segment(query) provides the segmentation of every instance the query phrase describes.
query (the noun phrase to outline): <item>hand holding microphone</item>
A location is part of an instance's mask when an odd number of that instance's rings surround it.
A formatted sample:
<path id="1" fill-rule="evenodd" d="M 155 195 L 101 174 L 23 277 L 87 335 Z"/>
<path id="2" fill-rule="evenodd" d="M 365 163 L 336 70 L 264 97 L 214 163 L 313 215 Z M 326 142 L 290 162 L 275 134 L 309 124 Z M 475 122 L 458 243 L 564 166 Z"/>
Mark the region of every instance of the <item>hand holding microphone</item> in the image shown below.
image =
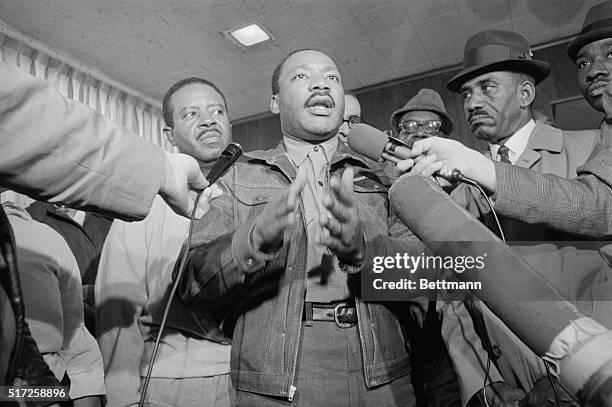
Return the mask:
<path id="1" fill-rule="evenodd" d="M 439 142 L 446 146 L 444 142 L 449 141 L 456 143 L 463 147 L 461 144 L 448 139 L 435 137 L 417 141 L 411 146 L 372 127 L 364 124 L 359 124 L 349 131 L 348 144 L 355 151 L 377 161 L 381 158 L 388 161 L 394 162 L 401 171 L 406 172 L 412 168 L 412 172 L 426 177 L 436 175 L 441 177 L 451 182 L 471 182 L 469 178 L 463 176 L 462 171 L 454 162 L 440 159 L 432 147 Z M 430 141 L 436 139 L 435 144 Z"/>

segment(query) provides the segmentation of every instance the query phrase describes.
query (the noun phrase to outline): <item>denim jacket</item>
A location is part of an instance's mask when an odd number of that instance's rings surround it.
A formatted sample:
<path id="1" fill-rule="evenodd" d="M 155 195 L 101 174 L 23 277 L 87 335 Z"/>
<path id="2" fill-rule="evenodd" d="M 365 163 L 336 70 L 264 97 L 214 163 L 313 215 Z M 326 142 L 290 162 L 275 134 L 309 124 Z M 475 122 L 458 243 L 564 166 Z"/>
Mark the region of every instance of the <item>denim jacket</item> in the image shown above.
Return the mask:
<path id="1" fill-rule="evenodd" d="M 274 256 L 255 252 L 248 239 L 256 217 L 271 198 L 285 189 L 296 176 L 296 170 L 287 157 L 282 141 L 275 149 L 247 153 L 223 179 L 224 195 L 212 201 L 210 211 L 197 223 L 194 238 L 178 293 L 182 301 L 191 309 L 201 311 L 221 306 L 219 298 L 234 295 L 238 311 L 234 329 L 231 362 L 232 379 L 236 389 L 291 398 L 296 390 L 293 386 L 302 326 L 302 317 L 306 287 L 306 229 L 300 214 L 293 230 L 285 232 L 283 247 Z M 353 152 L 342 141 L 331 161 L 330 173 L 341 173 L 348 165 L 354 168 L 354 195 L 367 245 L 365 262 L 361 270 L 367 272 L 373 256 L 401 252 L 421 254 L 425 246 L 403 225 L 391 224 L 387 194 L 389 181 L 377 163 Z M 359 272 L 348 276 L 358 290 L 355 298 L 366 385 L 372 387 L 384 384 L 409 373 L 409 357 L 402 324 L 403 312 L 392 309 L 395 304 L 368 303 L 359 298 Z M 372 242 L 376 243 L 377 250 L 370 250 Z"/>

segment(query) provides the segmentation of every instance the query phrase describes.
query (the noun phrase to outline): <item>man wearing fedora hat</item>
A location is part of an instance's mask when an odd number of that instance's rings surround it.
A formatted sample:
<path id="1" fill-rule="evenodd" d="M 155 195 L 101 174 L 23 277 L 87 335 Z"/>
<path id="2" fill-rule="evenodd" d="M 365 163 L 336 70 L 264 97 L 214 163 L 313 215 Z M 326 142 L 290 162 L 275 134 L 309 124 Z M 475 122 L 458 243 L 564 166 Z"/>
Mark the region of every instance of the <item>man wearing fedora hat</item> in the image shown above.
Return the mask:
<path id="1" fill-rule="evenodd" d="M 609 56 L 612 51 L 612 1 L 608 0 L 592 7 L 586 15 L 581 31 L 570 43 L 567 50 L 568 57 L 577 65 L 578 84 L 585 98 L 594 109 L 604 112 L 602 101 L 606 85 L 610 79 L 610 75 L 612 71 L 612 60 Z"/>
<path id="2" fill-rule="evenodd" d="M 452 131 L 454 127 L 454 123 L 452 117 L 447 113 L 441 97 L 434 89 L 423 88 L 414 96 L 401 108 L 393 112 L 390 119 L 391 129 L 397 132 L 398 137 L 411 146 L 414 140 L 435 136 L 447 137 Z"/>
<path id="3" fill-rule="evenodd" d="M 575 177 L 577 166 L 584 164 L 600 137 L 600 132 L 590 130 L 575 132 L 565 131 L 534 121 L 531 106 L 535 97 L 535 86 L 548 76 L 551 68 L 547 62 L 533 59 L 526 39 L 515 32 L 493 30 L 481 32 L 471 37 L 466 43 L 464 57 L 464 68 L 447 83 L 448 89 L 461 94 L 467 123 L 470 130 L 475 137 L 489 143 L 491 159 L 542 172 L 569 178 Z M 540 225 L 531 225 L 504 217 L 502 227 L 508 240 L 527 241 L 567 240 L 567 236 Z"/>
<path id="4" fill-rule="evenodd" d="M 412 171 L 428 176 L 443 167 L 459 169 L 464 175 L 477 181 L 495 197 L 495 208 L 498 213 L 533 224 L 547 225 L 558 231 L 603 239 L 612 239 L 612 131 L 607 123 L 602 124 L 601 142 L 594 147 L 593 152 L 584 165 L 577 169 L 578 177 L 570 180 L 555 174 L 541 174 L 522 167 L 491 161 L 481 154 L 453 140 L 431 139 L 419 142 L 414 147 L 412 154 L 415 158 L 420 155 L 429 156 L 429 160 L 421 161 Z M 568 47 L 568 56 L 577 63 L 579 84 L 585 98 L 594 108 L 605 113 L 607 122 L 612 123 L 612 85 L 609 80 L 612 69 L 612 60 L 608 56 L 612 50 L 612 0 L 607 0 L 592 7 L 587 14 L 580 32 Z M 416 163 L 410 158 L 398 164 L 398 168 L 407 171 Z"/>
<path id="5" fill-rule="evenodd" d="M 461 94 L 468 127 L 475 137 L 489 143 L 491 159 L 564 177 L 576 177 L 576 168 L 585 162 L 599 137 L 598 131 L 565 132 L 533 120 L 531 106 L 535 97 L 535 86 L 546 78 L 550 70 L 549 64 L 543 61 L 534 60 L 526 39 L 516 33 L 496 30 L 478 33 L 467 41 L 464 54 L 464 68 L 448 82 L 447 89 Z M 485 349 L 491 354 L 491 349 L 497 346 L 503 350 L 501 356 L 491 356 L 503 378 L 511 385 L 493 386 L 505 391 L 498 392 L 497 397 L 510 405 L 521 397 L 521 392 L 511 389 L 516 387 L 528 392 L 546 372 L 543 364 L 508 328 L 487 309 L 483 307 L 482 314 L 467 304 Z M 539 225 L 529 225 L 509 219 L 502 219 L 503 228 L 509 240 L 535 241 L 568 240 L 565 236 Z M 445 336 L 461 382 L 468 383 L 481 380 L 476 376 L 480 370 L 468 368 L 470 352 L 458 340 Z M 453 191 L 452 197 L 473 203 L 481 214 L 489 211 L 487 207 L 479 205 L 480 197 L 463 186 Z M 443 323 L 443 333 L 446 327 L 460 322 L 472 329 L 464 331 L 473 334 L 465 336 L 474 342 L 475 329 L 464 321 L 469 318 L 466 308 L 459 307 L 453 314 L 463 322 L 448 318 Z M 433 155 L 424 158 L 414 167 L 417 172 L 438 160 Z M 534 247 L 520 247 L 523 254 L 533 254 Z M 442 307 L 458 306 L 448 303 Z M 487 374 L 481 368 L 482 378 Z M 417 141 L 415 152 L 420 149 Z"/>

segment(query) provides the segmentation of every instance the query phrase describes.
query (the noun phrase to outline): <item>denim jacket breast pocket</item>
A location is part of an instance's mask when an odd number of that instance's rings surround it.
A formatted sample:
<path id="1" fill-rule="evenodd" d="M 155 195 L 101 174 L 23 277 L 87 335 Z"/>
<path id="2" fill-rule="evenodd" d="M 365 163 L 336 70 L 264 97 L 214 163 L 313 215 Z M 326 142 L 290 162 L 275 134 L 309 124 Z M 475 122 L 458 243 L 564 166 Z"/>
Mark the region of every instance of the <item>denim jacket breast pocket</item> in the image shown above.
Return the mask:
<path id="1" fill-rule="evenodd" d="M 264 206 L 273 200 L 282 193 L 288 187 L 281 185 L 274 185 L 270 183 L 263 183 L 259 185 L 255 183 L 247 184 L 237 182 L 235 185 L 234 196 L 234 212 L 236 216 L 234 220 L 236 225 L 252 220 L 263 210 Z"/>

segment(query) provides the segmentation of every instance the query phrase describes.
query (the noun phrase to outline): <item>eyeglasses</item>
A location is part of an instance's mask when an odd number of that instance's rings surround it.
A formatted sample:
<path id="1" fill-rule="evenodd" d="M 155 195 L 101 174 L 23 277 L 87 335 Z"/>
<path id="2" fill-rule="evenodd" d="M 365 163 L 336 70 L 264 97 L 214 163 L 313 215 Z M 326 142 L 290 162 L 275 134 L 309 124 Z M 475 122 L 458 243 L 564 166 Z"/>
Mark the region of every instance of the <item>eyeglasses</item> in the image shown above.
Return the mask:
<path id="1" fill-rule="evenodd" d="M 399 124 L 399 131 L 403 131 L 408 134 L 417 132 L 417 131 L 421 126 L 425 132 L 429 134 L 437 132 L 441 127 L 442 123 L 438 120 L 427 120 L 423 122 L 412 120 L 408 120 Z"/>
<path id="2" fill-rule="evenodd" d="M 345 119 L 344 118 L 343 123 L 347 122 L 349 129 L 351 129 L 355 126 L 361 123 L 362 123 L 362 121 L 361 117 L 357 116 L 351 116 L 347 119 Z"/>

